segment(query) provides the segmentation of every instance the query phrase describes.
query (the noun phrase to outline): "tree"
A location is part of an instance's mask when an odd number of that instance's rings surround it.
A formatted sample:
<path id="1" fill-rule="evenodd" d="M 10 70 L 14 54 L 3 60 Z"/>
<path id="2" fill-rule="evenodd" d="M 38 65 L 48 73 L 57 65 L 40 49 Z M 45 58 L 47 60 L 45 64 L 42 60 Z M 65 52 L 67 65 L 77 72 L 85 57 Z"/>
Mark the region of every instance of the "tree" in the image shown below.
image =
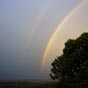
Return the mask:
<path id="1" fill-rule="evenodd" d="M 55 59 L 51 64 L 52 66 L 50 76 L 53 80 L 57 79 L 58 81 L 58 86 L 61 88 L 75 88 L 73 87 L 79 88 L 77 87 L 82 88 L 88 88 L 88 84 L 87 86 L 88 82 L 88 33 L 84 33 L 76 39 L 69 39 L 65 44 L 65 48 L 63 50 L 63 54 Z"/>

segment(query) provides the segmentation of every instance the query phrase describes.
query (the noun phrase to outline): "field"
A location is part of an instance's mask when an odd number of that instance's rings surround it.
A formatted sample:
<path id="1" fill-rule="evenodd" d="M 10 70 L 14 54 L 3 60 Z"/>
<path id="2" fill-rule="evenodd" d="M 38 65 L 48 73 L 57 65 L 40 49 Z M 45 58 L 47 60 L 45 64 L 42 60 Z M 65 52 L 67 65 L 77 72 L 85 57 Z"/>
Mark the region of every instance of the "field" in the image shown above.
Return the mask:
<path id="1" fill-rule="evenodd" d="M 46 83 L 40 82 L 31 82 L 26 81 L 22 82 L 0 82 L 0 88 L 54 88 L 54 83 L 52 82 L 44 82 Z"/>

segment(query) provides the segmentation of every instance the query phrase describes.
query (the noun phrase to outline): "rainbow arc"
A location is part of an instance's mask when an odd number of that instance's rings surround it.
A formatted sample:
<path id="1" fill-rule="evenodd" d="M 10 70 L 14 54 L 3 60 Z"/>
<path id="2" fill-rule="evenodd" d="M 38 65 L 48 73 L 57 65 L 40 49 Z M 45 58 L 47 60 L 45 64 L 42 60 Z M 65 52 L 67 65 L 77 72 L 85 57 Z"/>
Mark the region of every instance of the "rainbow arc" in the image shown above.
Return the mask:
<path id="1" fill-rule="evenodd" d="M 79 9 L 88 1 L 86 0 L 81 0 L 81 2 L 76 5 L 64 18 L 55 30 L 51 36 L 46 46 L 42 57 L 41 64 L 41 72 L 44 68 L 44 67 L 46 59 L 47 54 L 52 43 L 55 37 L 58 32 L 69 18 Z"/>

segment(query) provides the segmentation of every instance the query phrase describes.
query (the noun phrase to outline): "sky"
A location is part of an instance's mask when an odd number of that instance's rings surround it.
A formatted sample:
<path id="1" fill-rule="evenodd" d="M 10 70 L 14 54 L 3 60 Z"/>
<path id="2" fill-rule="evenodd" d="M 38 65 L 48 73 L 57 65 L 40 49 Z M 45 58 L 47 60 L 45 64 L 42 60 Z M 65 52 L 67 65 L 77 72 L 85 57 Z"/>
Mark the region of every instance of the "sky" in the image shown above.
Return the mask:
<path id="1" fill-rule="evenodd" d="M 64 47 L 64 43 L 65 43 L 67 39 L 71 38 L 73 39 L 77 37 L 82 33 L 84 32 L 88 32 L 88 9 L 87 11 L 88 5 L 88 1 L 86 0 L 0 0 L 0 80 L 33 80 L 37 79 L 42 80 L 50 79 L 49 75 L 50 71 L 51 65 L 50 65 L 56 57 L 61 55 Z M 59 30 L 58 27 L 63 21 L 63 24 Z M 63 20 L 68 16 L 69 16 L 67 20 L 64 23 Z M 70 11 L 71 13 L 74 9 L 75 7 L 76 9 L 70 16 Z M 51 43 L 49 44 L 49 40 L 52 39 L 53 39 Z M 56 30 L 58 29 L 57 33 L 53 34 L 55 33 L 53 32 Z M 43 60 L 45 61 L 42 63 L 42 59 Z M 83 3 L 82 4 L 82 5 L 79 4 Z M 52 36 L 54 34 L 54 37 Z M 42 65 L 43 64 L 43 68 Z"/>

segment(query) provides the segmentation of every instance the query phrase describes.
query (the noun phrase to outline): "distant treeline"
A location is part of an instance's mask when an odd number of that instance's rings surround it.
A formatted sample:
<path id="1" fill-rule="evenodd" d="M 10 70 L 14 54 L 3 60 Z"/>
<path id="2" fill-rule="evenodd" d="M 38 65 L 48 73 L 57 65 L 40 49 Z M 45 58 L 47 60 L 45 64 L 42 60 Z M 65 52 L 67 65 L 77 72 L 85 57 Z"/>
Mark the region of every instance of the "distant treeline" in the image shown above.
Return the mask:
<path id="1" fill-rule="evenodd" d="M 8 82 L 4 81 L 6 82 L 0 82 L 0 88 L 54 88 L 54 83 L 52 82 L 40 83 L 42 82 L 30 82 L 26 81 L 22 82 L 18 81 L 20 82 L 16 81 L 18 82 L 13 81 L 15 82 Z"/>

